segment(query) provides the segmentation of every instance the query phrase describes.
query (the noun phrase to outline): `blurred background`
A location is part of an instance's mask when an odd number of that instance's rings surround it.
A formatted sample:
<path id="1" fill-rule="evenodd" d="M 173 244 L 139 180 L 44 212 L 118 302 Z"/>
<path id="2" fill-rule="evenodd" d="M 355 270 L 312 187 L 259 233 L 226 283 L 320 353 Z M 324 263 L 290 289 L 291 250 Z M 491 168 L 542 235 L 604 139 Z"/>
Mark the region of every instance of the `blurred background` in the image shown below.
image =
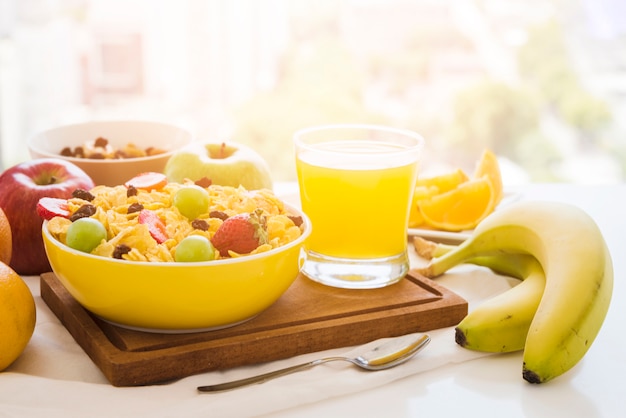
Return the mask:
<path id="1" fill-rule="evenodd" d="M 201 140 L 234 140 L 251 145 L 269 161 L 276 181 L 295 180 L 291 140 L 294 130 L 314 124 L 345 122 L 378 123 L 413 129 L 428 140 L 422 173 L 433 173 L 457 166 L 471 172 L 483 149 L 490 148 L 500 157 L 505 184 L 533 182 L 567 182 L 583 184 L 621 183 L 626 175 L 626 11 L 626 2 L 619 0 L 93 0 L 0 0 L 0 165 L 4 168 L 29 158 L 25 140 L 36 132 L 63 124 L 98 119 L 145 119 L 172 122 L 188 128 Z"/>

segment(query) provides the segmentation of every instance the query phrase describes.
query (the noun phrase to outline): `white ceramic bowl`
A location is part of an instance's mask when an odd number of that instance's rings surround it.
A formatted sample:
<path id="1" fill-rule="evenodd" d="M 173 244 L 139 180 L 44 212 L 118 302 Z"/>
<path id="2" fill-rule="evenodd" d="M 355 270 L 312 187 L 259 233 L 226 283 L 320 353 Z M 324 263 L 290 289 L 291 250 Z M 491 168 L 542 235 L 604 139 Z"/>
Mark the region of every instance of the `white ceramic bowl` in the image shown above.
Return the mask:
<path id="1" fill-rule="evenodd" d="M 122 184 L 139 173 L 151 171 L 158 172 L 163 172 L 166 162 L 174 152 L 191 142 L 193 138 L 190 132 L 174 125 L 158 122 L 130 120 L 126 121 L 97 121 L 67 125 L 47 130 L 34 135 L 28 142 L 28 148 L 32 158 L 58 158 L 70 161 L 84 170 L 93 180 L 96 185 L 116 186 Z M 139 148 L 155 147 L 167 151 L 154 156 L 119 159 L 93 159 L 61 156 L 61 150 L 66 147 L 75 148 L 99 137 L 106 138 L 114 149 L 120 149 L 132 143 Z"/>

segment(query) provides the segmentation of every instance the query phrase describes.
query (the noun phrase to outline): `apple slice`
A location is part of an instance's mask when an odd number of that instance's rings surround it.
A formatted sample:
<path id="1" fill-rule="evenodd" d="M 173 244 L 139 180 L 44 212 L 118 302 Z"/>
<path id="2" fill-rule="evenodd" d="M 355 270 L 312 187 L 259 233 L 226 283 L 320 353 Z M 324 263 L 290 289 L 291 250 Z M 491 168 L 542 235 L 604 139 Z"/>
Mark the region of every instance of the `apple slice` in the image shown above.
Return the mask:
<path id="1" fill-rule="evenodd" d="M 144 209 L 140 211 L 138 218 L 138 223 L 146 225 L 151 236 L 160 244 L 166 241 L 168 237 L 165 224 L 163 222 L 156 213 L 150 210 Z"/>
<path id="2" fill-rule="evenodd" d="M 134 177 L 126 182 L 125 185 L 127 187 L 135 187 L 136 189 L 151 190 L 157 190 L 162 188 L 167 185 L 168 181 L 167 177 L 164 174 L 156 172 L 144 172 Z"/>
<path id="3" fill-rule="evenodd" d="M 37 213 L 41 218 L 45 220 L 49 220 L 57 216 L 60 216 L 65 218 L 69 218 L 70 212 L 68 207 L 68 203 L 66 199 L 48 197 L 40 198 L 36 206 Z"/>

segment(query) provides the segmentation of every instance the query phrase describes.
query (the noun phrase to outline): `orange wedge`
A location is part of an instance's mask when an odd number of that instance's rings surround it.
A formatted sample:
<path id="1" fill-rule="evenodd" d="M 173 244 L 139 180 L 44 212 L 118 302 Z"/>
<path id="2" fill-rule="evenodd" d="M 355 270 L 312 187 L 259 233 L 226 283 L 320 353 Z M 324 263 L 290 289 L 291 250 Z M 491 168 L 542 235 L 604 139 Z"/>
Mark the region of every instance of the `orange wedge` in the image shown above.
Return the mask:
<path id="1" fill-rule="evenodd" d="M 495 204 L 497 205 L 502 198 L 503 190 L 503 186 L 499 164 L 497 158 L 493 152 L 487 149 L 485 149 L 476 167 L 473 177 L 475 179 L 479 179 L 486 176 L 491 181 L 495 197 Z"/>
<path id="2" fill-rule="evenodd" d="M 438 193 L 438 189 L 433 186 L 419 186 L 415 187 L 409 214 L 408 228 L 415 228 L 424 223 L 424 219 L 420 212 L 418 205 L 419 201 L 430 198 Z"/>
<path id="3" fill-rule="evenodd" d="M 437 229 L 449 231 L 461 231 L 475 228 L 481 220 L 494 210 L 496 196 L 492 181 L 488 176 L 477 179 L 473 179 L 463 183 L 454 189 L 444 193 L 438 194 L 429 198 L 418 201 L 418 208 L 426 224 Z"/>
<path id="4" fill-rule="evenodd" d="M 461 169 L 457 169 L 451 172 L 433 176 L 432 177 L 418 178 L 416 183 L 416 187 L 436 187 L 439 193 L 444 193 L 457 187 L 461 184 L 469 180 L 469 179 L 465 172 Z"/>

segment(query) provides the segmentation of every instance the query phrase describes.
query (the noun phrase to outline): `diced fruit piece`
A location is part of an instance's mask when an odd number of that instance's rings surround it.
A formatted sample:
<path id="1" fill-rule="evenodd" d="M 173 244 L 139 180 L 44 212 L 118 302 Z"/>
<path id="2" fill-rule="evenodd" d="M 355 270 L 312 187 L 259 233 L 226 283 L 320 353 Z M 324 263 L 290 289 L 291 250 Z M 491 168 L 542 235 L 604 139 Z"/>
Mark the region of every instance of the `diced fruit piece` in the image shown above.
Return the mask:
<path id="1" fill-rule="evenodd" d="M 49 220 L 56 216 L 60 216 L 65 218 L 69 218 L 70 214 L 68 206 L 68 203 L 66 199 L 48 197 L 40 198 L 36 206 L 37 213 L 41 218 L 45 220 Z"/>
<path id="2" fill-rule="evenodd" d="M 164 242 L 168 239 L 168 235 L 166 230 L 166 226 L 156 213 L 150 210 L 144 209 L 139 212 L 138 218 L 138 222 L 147 226 L 150 234 L 155 241 L 160 244 Z"/>
<path id="3" fill-rule="evenodd" d="M 212 180 L 205 176 L 195 181 L 194 180 L 194 184 L 203 188 L 207 188 L 212 185 Z"/>
<path id="4" fill-rule="evenodd" d="M 475 228 L 478 223 L 494 210 L 495 204 L 495 195 L 491 181 L 487 177 L 469 181 L 452 190 L 418 202 L 419 209 L 426 223 L 435 228 L 450 231 L 459 231 Z"/>
<path id="5" fill-rule="evenodd" d="M 129 180 L 125 184 L 126 187 L 133 187 L 137 189 L 149 190 L 157 190 L 163 188 L 168 182 L 167 177 L 163 173 L 153 172 L 146 172 L 140 174 Z"/>
<path id="6" fill-rule="evenodd" d="M 188 185 L 180 188 L 176 193 L 173 199 L 173 204 L 180 212 L 184 216 L 191 220 L 198 218 L 198 216 L 208 211 L 210 197 L 206 189 L 195 185 Z"/>
<path id="7" fill-rule="evenodd" d="M 190 235 L 182 240 L 177 246 L 175 252 L 175 261 L 180 262 L 198 262 L 214 260 L 215 258 L 215 250 L 208 238 L 198 235 Z"/>
<path id="8" fill-rule="evenodd" d="M 107 238 L 107 233 L 105 227 L 97 220 L 93 218 L 80 218 L 70 225 L 67 231 L 66 241 L 68 246 L 77 250 L 89 253 L 98 246 L 101 242 Z"/>
<path id="9" fill-rule="evenodd" d="M 221 256 L 227 257 L 231 251 L 241 254 L 246 254 L 251 252 L 261 245 L 267 243 L 267 232 L 264 218 L 258 211 L 253 213 L 247 213 L 236 215 L 226 219 L 218 229 L 214 235 L 211 241 L 213 245 L 219 252 Z"/>

